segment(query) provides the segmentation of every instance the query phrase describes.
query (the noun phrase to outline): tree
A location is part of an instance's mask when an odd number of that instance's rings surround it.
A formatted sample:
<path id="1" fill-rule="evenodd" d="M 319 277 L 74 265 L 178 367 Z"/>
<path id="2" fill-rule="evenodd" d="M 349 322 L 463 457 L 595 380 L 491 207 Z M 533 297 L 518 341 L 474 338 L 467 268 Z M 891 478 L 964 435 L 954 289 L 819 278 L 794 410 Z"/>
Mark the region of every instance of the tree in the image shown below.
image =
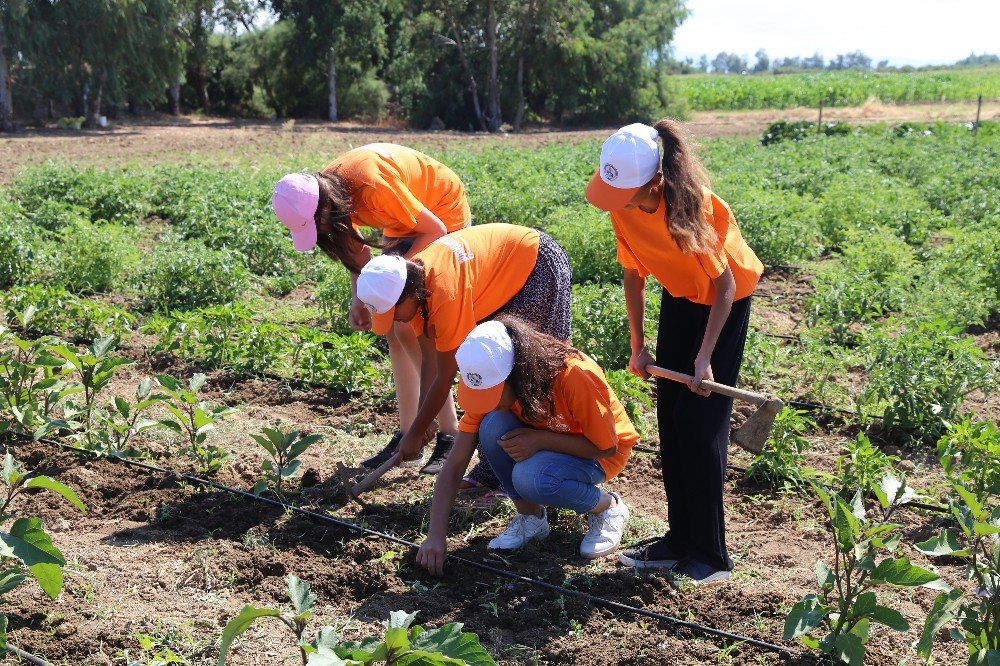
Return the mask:
<path id="1" fill-rule="evenodd" d="M 755 54 L 756 61 L 753 67 L 753 71 L 756 73 L 767 71 L 770 66 L 770 60 L 765 50 L 760 48 Z"/>
<path id="2" fill-rule="evenodd" d="M 698 71 L 708 73 L 709 63 L 707 55 L 703 54 L 699 57 L 697 67 Z"/>

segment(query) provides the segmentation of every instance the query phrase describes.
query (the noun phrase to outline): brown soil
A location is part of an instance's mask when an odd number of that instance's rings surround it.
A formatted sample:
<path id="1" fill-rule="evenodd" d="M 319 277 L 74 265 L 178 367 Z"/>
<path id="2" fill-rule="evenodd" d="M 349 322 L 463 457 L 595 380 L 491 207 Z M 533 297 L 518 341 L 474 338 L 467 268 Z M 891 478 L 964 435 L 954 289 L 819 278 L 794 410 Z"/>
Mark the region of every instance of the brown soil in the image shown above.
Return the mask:
<path id="1" fill-rule="evenodd" d="M 419 622 L 431 626 L 461 620 L 502 664 L 595 664 L 808 663 L 595 606 L 584 601 L 453 564 L 441 580 L 421 573 L 405 547 L 247 500 L 104 460 L 89 461 L 47 444 L 7 446 L 27 467 L 50 475 L 75 489 L 89 510 L 84 516 L 50 493 L 22 498 L 20 508 L 40 516 L 71 564 L 63 595 L 51 602 L 31 583 L 13 592 L 8 607 L 15 643 L 60 665 L 122 664 L 141 656 L 137 634 L 149 635 L 195 664 L 216 664 L 222 627 L 245 605 L 284 604 L 284 577 L 291 572 L 309 582 L 318 598 L 316 624 L 334 624 L 347 639 L 375 634 L 391 610 L 420 611 Z M 577 556 L 585 521 L 565 511 L 553 515 L 553 534 L 544 543 L 505 559 L 489 556 L 485 544 L 507 524 L 511 509 L 504 504 L 488 511 L 465 506 L 455 511 L 449 548 L 456 554 L 541 580 L 753 638 L 780 643 L 784 617 L 791 605 L 815 589 L 813 563 L 832 554 L 823 508 L 812 498 L 778 493 L 747 483 L 733 470 L 726 491 L 729 548 L 738 567 L 728 585 L 677 591 L 663 575 L 639 575 L 610 558 L 590 563 Z M 239 413 L 221 424 L 209 440 L 231 449 L 237 457 L 216 476 L 221 483 L 248 490 L 257 481 L 263 456 L 249 436 L 268 424 L 305 429 L 325 436 L 303 456 L 304 488 L 289 491 L 289 502 L 418 542 L 430 508 L 432 481 L 411 470 L 393 471 L 365 496 L 367 508 L 346 501 L 334 469 L 337 460 L 351 464 L 380 447 L 396 424 L 390 401 L 363 402 L 265 379 L 239 379 L 217 370 L 210 373 L 204 398 L 238 407 Z M 667 520 L 658 457 L 636 452 L 622 476 L 612 483 L 633 510 L 626 542 L 662 533 Z M 923 590 L 880 590 L 882 602 L 900 610 L 915 626 L 906 635 L 875 627 L 867 663 L 889 666 L 908 650 L 936 593 Z M 262 620 L 237 642 L 229 664 L 295 663 L 294 641 L 280 624 Z M 801 312 L 777 296 L 807 293 L 809 281 L 793 274 L 768 274 L 756 312 L 771 322 L 782 312 L 794 321 Z M 183 377 L 198 369 L 168 355 L 148 360 L 135 338 L 129 356 L 136 362 L 117 376 L 112 391 L 127 395 L 141 378 L 164 370 Z M 813 436 L 808 465 L 830 472 L 848 435 L 834 421 L 830 434 Z M 152 430 L 143 445 L 158 464 L 187 472 L 191 468 L 172 436 Z M 941 479 L 934 460 L 901 452 L 912 485 L 936 496 Z M 938 515 L 909 511 L 900 514 L 905 545 L 930 537 L 941 524 Z M 956 664 L 964 661 L 953 645 L 936 648 L 937 664 Z M 939 572 L 953 584 L 962 580 L 962 566 L 939 562 Z M 732 464 L 746 466 L 750 455 L 733 448 Z M 919 564 L 931 564 L 909 545 L 902 551 Z"/>
<path id="2" fill-rule="evenodd" d="M 170 163 L 252 167 L 258 162 L 279 157 L 311 163 L 319 155 L 331 156 L 342 150 L 374 141 L 393 141 L 429 150 L 440 150 L 455 146 L 534 146 L 557 142 L 596 140 L 607 136 L 611 128 L 569 130 L 532 129 L 523 133 L 493 135 L 448 131 L 434 132 L 391 127 L 362 126 L 344 122 L 332 124 L 313 121 L 260 121 L 211 118 L 157 116 L 143 119 L 117 121 L 108 130 L 82 131 L 25 128 L 0 139 L 0 183 L 8 183 L 22 168 L 50 160 L 63 161 L 76 165 L 105 167 L 132 164 L 146 165 Z M 873 102 L 863 106 L 825 109 L 823 118 L 854 123 L 895 122 L 971 121 L 975 116 L 975 104 L 958 103 L 889 105 Z M 800 109 L 694 113 L 686 125 L 696 138 L 757 136 L 776 119 L 816 120 L 816 109 Z M 1000 102 L 986 102 L 982 112 L 982 119 L 1000 119 Z"/>

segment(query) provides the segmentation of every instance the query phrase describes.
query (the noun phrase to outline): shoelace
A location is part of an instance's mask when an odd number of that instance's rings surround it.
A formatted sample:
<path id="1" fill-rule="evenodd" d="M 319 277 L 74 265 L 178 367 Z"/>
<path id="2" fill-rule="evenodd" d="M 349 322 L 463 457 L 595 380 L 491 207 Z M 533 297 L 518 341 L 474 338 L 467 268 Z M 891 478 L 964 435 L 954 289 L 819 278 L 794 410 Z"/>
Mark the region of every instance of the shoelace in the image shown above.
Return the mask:
<path id="1" fill-rule="evenodd" d="M 519 537 L 524 536 L 528 528 L 528 520 L 529 516 L 522 514 L 518 514 L 512 521 L 504 533 L 512 536 Z"/>

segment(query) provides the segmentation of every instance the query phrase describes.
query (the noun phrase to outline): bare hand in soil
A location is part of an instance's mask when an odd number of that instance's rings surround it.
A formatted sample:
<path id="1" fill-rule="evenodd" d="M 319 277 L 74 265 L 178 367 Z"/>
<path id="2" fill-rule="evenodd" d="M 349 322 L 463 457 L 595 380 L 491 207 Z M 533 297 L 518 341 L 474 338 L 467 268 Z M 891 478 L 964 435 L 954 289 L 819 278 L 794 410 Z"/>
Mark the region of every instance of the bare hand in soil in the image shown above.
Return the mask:
<path id="1" fill-rule="evenodd" d="M 501 437 L 498 443 L 511 458 L 517 462 L 520 462 L 532 456 L 541 449 L 540 432 L 531 428 L 518 428 Z"/>
<path id="2" fill-rule="evenodd" d="M 431 537 L 428 537 L 419 548 L 416 557 L 417 562 L 433 575 L 439 576 L 443 574 L 443 568 L 447 555 L 447 548 L 445 540 Z"/>

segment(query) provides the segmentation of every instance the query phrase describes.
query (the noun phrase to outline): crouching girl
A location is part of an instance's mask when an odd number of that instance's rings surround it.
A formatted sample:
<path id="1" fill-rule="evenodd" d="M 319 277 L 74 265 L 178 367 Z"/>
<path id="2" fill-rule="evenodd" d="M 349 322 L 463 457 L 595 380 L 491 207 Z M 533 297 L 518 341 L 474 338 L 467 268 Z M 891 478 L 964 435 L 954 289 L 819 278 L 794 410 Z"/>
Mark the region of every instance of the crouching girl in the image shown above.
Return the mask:
<path id="1" fill-rule="evenodd" d="M 518 513 L 505 531 L 488 543 L 491 550 L 516 550 L 531 541 L 549 536 L 546 505 L 588 514 L 589 529 L 580 546 L 581 556 L 592 560 L 617 550 L 630 512 L 618 495 L 598 487 L 622 471 L 639 436 L 599 366 L 592 359 L 563 341 L 537 331 L 516 317 L 505 315 L 475 327 L 455 353 L 460 375 L 458 400 L 465 412 L 456 442 L 436 481 L 427 538 L 420 548 L 416 560 L 431 572 L 440 575 L 447 552 L 446 536 L 450 513 L 462 476 L 476 448 L 477 433 L 480 456 L 488 460 L 502 487 L 515 504 Z"/>

